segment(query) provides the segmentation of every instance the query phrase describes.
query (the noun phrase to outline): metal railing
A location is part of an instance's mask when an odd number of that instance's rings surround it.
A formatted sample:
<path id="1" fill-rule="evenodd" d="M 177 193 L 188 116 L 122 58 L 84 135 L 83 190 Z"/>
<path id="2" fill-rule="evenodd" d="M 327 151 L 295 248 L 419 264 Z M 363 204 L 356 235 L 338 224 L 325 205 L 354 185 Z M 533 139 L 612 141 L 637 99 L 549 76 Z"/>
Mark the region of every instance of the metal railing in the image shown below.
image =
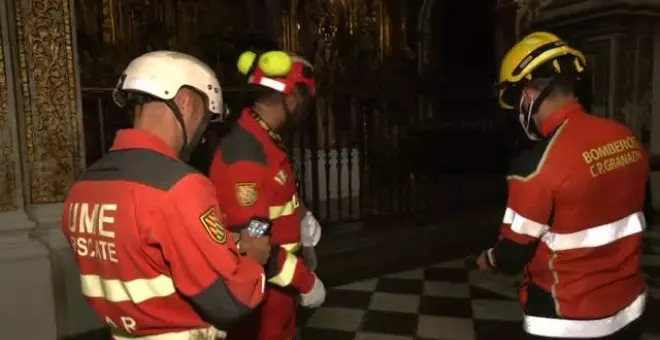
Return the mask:
<path id="1" fill-rule="evenodd" d="M 502 140 L 498 127 L 483 121 L 444 123 L 425 119 L 417 112 L 418 98 L 416 94 L 401 94 L 396 98 L 341 91 L 320 91 L 317 101 L 298 132 L 287 140 L 292 159 L 300 180 L 302 198 L 324 223 L 340 223 L 354 221 L 397 221 L 403 217 L 407 222 L 467 205 L 500 197 L 501 183 L 492 176 L 470 176 L 465 173 L 497 173 L 506 166 L 507 159 L 500 159 L 503 152 L 495 141 Z M 130 126 L 128 116 L 115 106 L 111 98 L 111 89 L 99 88 L 83 88 L 83 105 L 88 165 L 97 160 L 108 150 L 118 129 Z M 234 115 L 239 113 L 245 97 L 240 89 L 227 89 L 224 94 L 230 110 Z"/>

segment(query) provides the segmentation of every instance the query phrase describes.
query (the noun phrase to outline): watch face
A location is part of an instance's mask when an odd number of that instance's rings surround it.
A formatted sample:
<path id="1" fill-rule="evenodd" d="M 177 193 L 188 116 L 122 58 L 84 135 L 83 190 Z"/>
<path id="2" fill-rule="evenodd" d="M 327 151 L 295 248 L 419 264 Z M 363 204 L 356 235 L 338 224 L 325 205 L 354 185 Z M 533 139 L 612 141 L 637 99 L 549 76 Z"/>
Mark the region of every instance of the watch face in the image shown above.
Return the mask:
<path id="1" fill-rule="evenodd" d="M 251 219 L 248 226 L 248 233 L 253 237 L 257 237 L 264 236 L 268 231 L 270 227 L 270 223 L 268 222 L 255 219 Z"/>

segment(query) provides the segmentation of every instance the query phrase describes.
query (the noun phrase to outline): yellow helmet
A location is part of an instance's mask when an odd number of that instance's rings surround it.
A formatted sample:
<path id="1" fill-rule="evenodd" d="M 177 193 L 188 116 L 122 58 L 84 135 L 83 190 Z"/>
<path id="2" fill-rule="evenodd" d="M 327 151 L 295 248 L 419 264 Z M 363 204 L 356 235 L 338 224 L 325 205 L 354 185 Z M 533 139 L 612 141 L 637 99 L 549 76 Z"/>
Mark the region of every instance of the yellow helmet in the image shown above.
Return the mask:
<path id="1" fill-rule="evenodd" d="M 528 35 L 510 49 L 502 60 L 499 77 L 499 100 L 500 106 L 506 109 L 513 109 L 518 103 L 524 83 L 535 78 L 545 77 L 566 72 L 567 67 L 576 74 L 582 73 L 586 64 L 586 59 L 582 52 L 572 48 L 557 36 L 546 32 L 535 32 Z"/>

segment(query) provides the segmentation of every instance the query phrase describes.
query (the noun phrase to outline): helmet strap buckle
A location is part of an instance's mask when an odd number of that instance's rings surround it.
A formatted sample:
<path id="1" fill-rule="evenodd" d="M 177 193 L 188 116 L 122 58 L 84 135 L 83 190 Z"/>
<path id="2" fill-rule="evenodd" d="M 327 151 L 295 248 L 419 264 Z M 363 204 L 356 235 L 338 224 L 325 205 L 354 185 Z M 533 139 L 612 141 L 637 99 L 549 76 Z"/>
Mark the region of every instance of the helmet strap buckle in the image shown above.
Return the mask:
<path id="1" fill-rule="evenodd" d="M 204 116 L 199 126 L 191 138 L 188 137 L 185 121 L 177 104 L 172 100 L 167 100 L 166 103 L 179 123 L 182 130 L 182 136 L 183 142 L 180 150 L 179 151 L 179 157 L 182 161 L 187 162 L 190 160 L 192 153 L 201 140 L 204 132 L 211 120 L 212 116 L 211 111 L 205 110 Z"/>

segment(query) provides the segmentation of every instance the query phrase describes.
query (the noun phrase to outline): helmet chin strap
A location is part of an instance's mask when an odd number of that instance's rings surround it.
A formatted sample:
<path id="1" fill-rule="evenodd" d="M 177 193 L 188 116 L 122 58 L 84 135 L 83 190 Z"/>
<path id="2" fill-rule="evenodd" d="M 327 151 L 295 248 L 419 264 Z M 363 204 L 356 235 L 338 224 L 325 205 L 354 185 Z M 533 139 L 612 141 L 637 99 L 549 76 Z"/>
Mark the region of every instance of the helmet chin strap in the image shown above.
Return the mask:
<path id="1" fill-rule="evenodd" d="M 183 143 L 181 148 L 179 151 L 179 158 L 185 162 L 189 161 L 191 154 L 201 139 L 204 132 L 211 120 L 211 113 L 206 109 L 202 121 L 190 140 L 188 138 L 185 122 L 178 106 L 171 100 L 165 102 L 173 113 L 179 123 L 182 130 Z"/>
<path id="2" fill-rule="evenodd" d="M 212 114 L 207 110 L 205 110 L 204 116 L 201 121 L 199 126 L 195 132 L 190 140 L 180 153 L 180 158 L 185 162 L 189 161 L 192 154 L 194 150 L 198 145 L 202 139 L 204 133 L 206 129 L 210 123 L 212 119 Z"/>
<path id="3" fill-rule="evenodd" d="M 547 85 L 543 88 L 535 99 L 531 99 L 527 108 L 524 107 L 524 102 L 525 94 L 522 95 L 519 104 L 519 121 L 525 133 L 529 139 L 535 141 L 543 139 L 539 130 L 538 132 L 538 128 L 533 122 L 533 116 L 537 114 L 541 105 L 551 92 L 557 76 L 553 76 Z"/>

